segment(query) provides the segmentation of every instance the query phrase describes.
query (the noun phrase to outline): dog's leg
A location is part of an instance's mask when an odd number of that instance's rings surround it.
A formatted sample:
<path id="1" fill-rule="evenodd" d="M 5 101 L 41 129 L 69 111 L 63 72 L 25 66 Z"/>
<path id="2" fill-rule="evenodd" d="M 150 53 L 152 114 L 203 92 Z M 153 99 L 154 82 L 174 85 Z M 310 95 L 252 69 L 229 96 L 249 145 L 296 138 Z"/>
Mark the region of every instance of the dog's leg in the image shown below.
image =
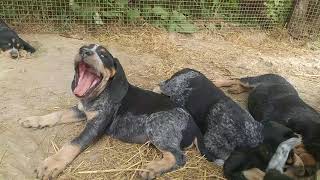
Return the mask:
<path id="1" fill-rule="evenodd" d="M 232 87 L 227 91 L 233 94 L 239 94 L 245 92 L 250 91 L 253 87 L 246 83 L 241 82 L 241 80 L 239 79 L 218 79 L 213 81 L 214 85 L 218 87 Z"/>
<path id="2" fill-rule="evenodd" d="M 102 113 L 101 113 L 89 120 L 85 128 L 78 137 L 74 139 L 69 143 L 65 144 L 56 154 L 45 159 L 41 165 L 36 169 L 37 177 L 42 180 L 46 180 L 54 178 L 58 176 L 66 167 L 69 164 L 75 159 L 77 155 L 102 136 L 108 124 L 106 121 L 107 117 Z"/>
<path id="3" fill-rule="evenodd" d="M 19 122 L 23 127 L 30 128 L 41 128 L 49 126 L 49 127 L 60 124 L 66 123 L 77 122 L 82 121 L 86 119 L 86 117 L 85 113 L 81 111 L 78 107 L 75 106 L 67 110 L 59 111 L 51 113 L 47 115 L 41 116 L 34 116 L 23 119 L 20 119 Z"/>
<path id="4" fill-rule="evenodd" d="M 305 149 L 303 144 L 302 144 L 294 148 L 294 153 L 297 154 L 302 161 L 304 165 L 305 172 L 309 175 L 312 175 L 316 173 L 316 167 L 317 163 L 313 155 L 311 154 Z"/>
<path id="5" fill-rule="evenodd" d="M 292 158 L 292 165 L 288 165 L 290 166 L 286 168 L 288 169 L 283 173 L 290 177 L 295 178 L 297 178 L 297 176 L 301 176 L 300 177 L 304 175 L 305 174 L 305 170 L 303 162 L 300 157 L 296 154 L 294 153 L 293 157 Z"/>
<path id="6" fill-rule="evenodd" d="M 251 168 L 253 169 L 246 170 L 242 172 L 246 179 L 251 180 L 263 180 L 263 179 L 265 175 L 265 173 L 259 169 L 257 168 Z"/>
<path id="7" fill-rule="evenodd" d="M 161 151 L 163 154 L 163 158 L 160 160 L 156 160 L 152 161 L 146 165 L 146 171 L 141 172 L 140 174 L 143 179 L 153 179 L 162 174 L 163 173 L 170 171 L 176 168 L 177 161 L 176 157 L 172 152 L 166 151 L 161 150 Z"/>

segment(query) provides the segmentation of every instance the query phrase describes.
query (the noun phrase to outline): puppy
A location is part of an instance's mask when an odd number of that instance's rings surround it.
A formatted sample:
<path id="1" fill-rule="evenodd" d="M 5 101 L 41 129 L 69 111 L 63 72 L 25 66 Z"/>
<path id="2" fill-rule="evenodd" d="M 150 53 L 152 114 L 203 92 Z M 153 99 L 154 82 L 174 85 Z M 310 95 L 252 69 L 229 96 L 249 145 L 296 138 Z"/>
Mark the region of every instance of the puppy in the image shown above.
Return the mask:
<path id="1" fill-rule="evenodd" d="M 262 126 L 259 122 L 255 121 L 249 113 L 228 97 L 208 79 L 201 73 L 192 69 L 184 69 L 174 74 L 171 78 L 159 84 L 161 85 L 153 91 L 159 91 L 163 94 L 168 96 L 179 106 L 187 110 L 191 114 L 204 136 L 204 140 L 205 146 L 217 164 L 222 165 L 236 147 L 254 147 L 261 143 L 263 139 L 262 134 Z"/>
<path id="2" fill-rule="evenodd" d="M 307 176 L 315 173 L 316 163 L 320 158 L 320 117 L 319 113 L 301 99 L 298 93 L 292 85 L 284 78 L 278 75 L 272 74 L 259 75 L 261 76 L 227 80 L 215 80 L 216 85 L 220 87 L 227 86 L 231 86 L 235 87 L 231 91 L 234 93 L 239 93 L 251 90 L 248 99 L 248 107 L 249 111 L 256 120 L 260 122 L 265 122 L 274 121 L 289 128 L 294 132 L 302 135 L 302 144 L 294 149 L 294 152 L 301 158 L 306 169 Z M 273 130 L 268 133 L 272 134 Z"/>
<path id="3" fill-rule="evenodd" d="M 40 179 L 50 179 L 58 176 L 74 158 L 78 155 L 91 144 L 105 134 L 128 143 L 143 143 L 150 142 L 163 153 L 163 159 L 150 162 L 140 174 L 143 179 L 150 179 L 183 166 L 186 162 L 183 148 L 190 146 L 194 141 L 200 151 L 205 155 L 205 150 L 202 141 L 201 133 L 189 114 L 185 110 L 174 105 L 168 97 L 149 91 L 141 89 L 130 84 L 127 80 L 119 60 L 115 58 L 109 53 L 107 49 L 99 45 L 93 44 L 81 47 L 74 61 L 74 68 L 75 72 L 73 81 L 71 86 L 74 94 L 79 100 L 79 105 L 68 110 L 56 112 L 43 116 L 30 117 L 19 121 L 23 127 L 29 127 L 40 128 L 64 123 L 75 122 L 86 120 L 87 122 L 83 131 L 69 143 L 65 144 L 56 154 L 44 160 L 42 164 L 36 169 L 37 175 Z"/>
<path id="4" fill-rule="evenodd" d="M 265 122 L 263 130 L 264 141 L 259 146 L 252 148 L 247 147 L 243 148 L 236 148 L 231 154 L 224 164 L 224 174 L 228 179 L 233 180 L 242 180 L 261 179 L 269 177 L 279 177 L 275 179 L 284 179 L 293 178 L 304 174 L 304 166 L 301 160 L 297 155 L 292 152 L 292 149 L 301 143 L 301 139 L 290 129 L 274 121 Z M 285 172 L 283 174 L 283 168 L 286 168 Z"/>
<path id="5" fill-rule="evenodd" d="M 1 50 L 9 53 L 12 58 L 18 58 L 19 56 L 19 50 L 25 50 L 30 53 L 34 53 L 36 50 L 29 44 L 19 37 L 17 33 L 13 30 L 9 28 L 9 27 L 4 21 L 0 19 L 0 48 Z"/>

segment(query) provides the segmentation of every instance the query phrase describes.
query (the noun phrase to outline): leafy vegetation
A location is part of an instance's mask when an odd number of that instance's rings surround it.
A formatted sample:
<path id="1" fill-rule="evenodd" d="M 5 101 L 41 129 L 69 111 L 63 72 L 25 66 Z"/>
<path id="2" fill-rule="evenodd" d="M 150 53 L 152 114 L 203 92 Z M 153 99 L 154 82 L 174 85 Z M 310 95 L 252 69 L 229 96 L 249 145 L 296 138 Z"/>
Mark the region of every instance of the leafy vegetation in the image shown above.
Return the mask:
<path id="1" fill-rule="evenodd" d="M 157 0 L 67 0 L 63 1 L 57 0 L 17 0 L 13 1 L 9 0 L 1 0 L 0 5 L 0 17 L 6 19 L 24 22 L 53 22 L 64 26 L 77 22 L 81 22 L 87 24 L 95 24 L 100 25 L 108 23 L 142 24 L 147 22 L 156 26 L 175 32 L 192 33 L 198 30 L 197 22 L 205 23 L 205 26 L 212 29 L 221 27 L 221 22 L 231 23 L 240 25 L 261 26 L 267 18 L 271 19 L 266 25 L 281 24 L 285 23 L 292 8 L 292 0 L 266 0 L 263 2 L 259 0 L 254 1 L 250 0 L 187 0 L 183 1 Z M 253 8 L 247 7 L 246 1 L 250 2 Z M 254 3 L 261 4 L 257 7 Z"/>

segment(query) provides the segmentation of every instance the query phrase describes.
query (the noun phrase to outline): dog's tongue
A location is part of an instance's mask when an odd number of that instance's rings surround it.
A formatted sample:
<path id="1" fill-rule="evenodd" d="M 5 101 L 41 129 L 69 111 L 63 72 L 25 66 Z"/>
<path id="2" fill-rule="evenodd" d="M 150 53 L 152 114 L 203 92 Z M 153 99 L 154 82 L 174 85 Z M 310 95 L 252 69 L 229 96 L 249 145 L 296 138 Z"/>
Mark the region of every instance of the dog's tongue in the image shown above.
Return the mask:
<path id="1" fill-rule="evenodd" d="M 79 77 L 78 82 L 74 90 L 74 94 L 78 96 L 82 96 L 92 87 L 99 81 L 99 77 L 95 74 L 91 72 L 88 71 L 88 69 L 84 63 L 80 63 L 82 64 L 79 64 Z"/>

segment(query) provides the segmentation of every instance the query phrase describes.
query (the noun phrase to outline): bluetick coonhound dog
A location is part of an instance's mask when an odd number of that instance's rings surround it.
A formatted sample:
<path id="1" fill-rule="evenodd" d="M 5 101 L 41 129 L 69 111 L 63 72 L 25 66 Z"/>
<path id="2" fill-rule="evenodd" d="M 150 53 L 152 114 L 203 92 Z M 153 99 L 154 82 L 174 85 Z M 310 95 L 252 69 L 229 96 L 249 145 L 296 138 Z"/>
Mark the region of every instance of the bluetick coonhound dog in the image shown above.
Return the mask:
<path id="1" fill-rule="evenodd" d="M 26 50 L 27 52 L 34 53 L 36 50 L 29 44 L 19 37 L 17 33 L 8 26 L 4 21 L 0 19 L 0 49 L 5 52 L 8 52 L 12 58 L 18 58 L 19 56 L 19 50 Z"/>
<path id="2" fill-rule="evenodd" d="M 297 146 L 301 144 L 301 138 L 290 129 L 278 123 L 273 121 L 268 122 L 264 123 L 263 133 L 264 139 L 262 143 L 255 147 L 251 148 L 247 147 L 241 148 L 236 148 L 231 154 L 224 164 L 224 174 L 228 179 L 233 180 L 241 180 L 262 179 L 268 177 L 272 177 L 276 180 L 296 178 L 296 177 L 304 175 L 305 169 L 302 161 L 300 157 L 293 153 L 293 149 Z"/>
<path id="3" fill-rule="evenodd" d="M 44 160 L 42 164 L 36 170 L 38 179 L 50 179 L 58 176 L 66 167 L 70 163 L 85 149 L 96 140 L 105 134 L 128 143 L 143 143 L 150 142 L 163 153 L 163 159 L 150 162 L 140 174 L 143 179 L 152 179 L 164 173 L 178 168 L 184 165 L 186 161 L 183 149 L 195 142 L 199 150 L 205 155 L 204 143 L 200 143 L 202 138 L 201 133 L 189 114 L 185 110 L 174 105 L 168 97 L 149 91 L 141 89 L 132 85 L 127 81 L 125 73 L 118 59 L 114 58 L 103 46 L 93 44 L 81 47 L 75 58 L 74 64 L 75 72 L 73 81 L 71 86 L 74 94 L 80 101 L 78 105 L 68 110 L 56 112 L 43 116 L 35 116 L 20 120 L 21 126 L 28 127 L 40 128 L 64 123 L 75 122 L 86 120 L 87 122 L 83 131 L 69 143 L 65 144 L 56 154 Z"/>
<path id="4" fill-rule="evenodd" d="M 259 122 L 255 121 L 251 115 L 230 98 L 224 94 L 224 92 L 218 88 L 207 78 L 201 73 L 192 69 L 184 69 L 178 72 L 177 72 L 170 78 L 159 84 L 159 87 L 154 88 L 154 91 L 169 96 L 176 104 L 189 112 L 200 129 L 204 137 L 204 143 L 212 158 L 218 165 L 222 165 L 236 147 L 254 147 L 258 145 L 263 141 L 262 132 L 262 126 Z"/>
<path id="5" fill-rule="evenodd" d="M 295 133 L 302 135 L 302 144 L 294 148 L 294 153 L 300 157 L 306 169 L 305 176 L 314 175 L 315 171 L 317 168 L 317 162 L 320 158 L 320 116 L 318 112 L 302 100 L 293 86 L 284 78 L 275 74 L 265 74 L 259 76 L 225 80 L 216 80 L 215 83 L 220 87 L 226 86 L 224 87 L 232 86 L 231 93 L 241 93 L 245 91 L 250 91 L 248 99 L 248 107 L 249 111 L 256 120 L 265 124 L 271 121 L 274 121 L 290 129 Z M 274 134 L 273 129 L 266 133 Z"/>

